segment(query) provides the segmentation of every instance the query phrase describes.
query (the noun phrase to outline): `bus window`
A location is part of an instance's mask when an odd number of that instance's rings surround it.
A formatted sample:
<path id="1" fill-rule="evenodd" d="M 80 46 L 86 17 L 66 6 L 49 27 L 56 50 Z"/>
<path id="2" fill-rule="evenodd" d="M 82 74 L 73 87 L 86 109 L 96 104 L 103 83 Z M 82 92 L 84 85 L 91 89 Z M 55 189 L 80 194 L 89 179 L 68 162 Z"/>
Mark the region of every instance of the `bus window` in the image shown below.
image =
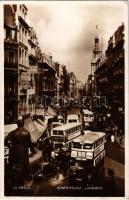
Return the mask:
<path id="1" fill-rule="evenodd" d="M 68 120 L 69 123 L 76 123 L 78 121 L 76 120 Z"/>
<path id="2" fill-rule="evenodd" d="M 67 137 L 69 132 L 69 130 L 66 130 L 65 133 L 66 138 Z"/>
<path id="3" fill-rule="evenodd" d="M 57 131 L 53 130 L 53 135 L 63 135 L 63 131 Z"/>
<path id="4" fill-rule="evenodd" d="M 83 149 L 92 149 L 93 145 L 92 144 L 88 144 L 86 142 L 83 146 Z"/>
<path id="5" fill-rule="evenodd" d="M 81 149 L 82 147 L 82 145 L 80 143 L 76 142 L 73 143 L 73 148 Z"/>
<path id="6" fill-rule="evenodd" d="M 62 148 L 63 146 L 63 144 L 59 143 L 61 144 L 55 144 L 55 148 Z"/>

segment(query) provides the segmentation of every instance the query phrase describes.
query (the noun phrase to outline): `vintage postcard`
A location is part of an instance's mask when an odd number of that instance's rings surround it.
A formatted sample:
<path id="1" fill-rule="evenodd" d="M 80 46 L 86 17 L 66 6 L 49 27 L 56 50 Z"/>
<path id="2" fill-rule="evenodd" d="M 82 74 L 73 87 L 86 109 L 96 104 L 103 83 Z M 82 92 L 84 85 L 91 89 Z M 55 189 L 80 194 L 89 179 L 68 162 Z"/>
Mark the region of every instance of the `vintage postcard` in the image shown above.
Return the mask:
<path id="1" fill-rule="evenodd" d="M 128 168 L 128 91 L 128 8 L 127 1 L 32 1 L 26 2 L 12 1 L 8 2 L 4 1 L 1 4 L 2 18 L 1 29 L 3 41 L 2 52 L 3 58 L 3 107 L 4 105 L 3 114 L 3 156 L 4 174 L 3 178 L 4 182 L 2 190 L 4 197 L 75 197 L 117 197 L 129 198 L 128 191 L 128 179 L 129 177 Z"/>

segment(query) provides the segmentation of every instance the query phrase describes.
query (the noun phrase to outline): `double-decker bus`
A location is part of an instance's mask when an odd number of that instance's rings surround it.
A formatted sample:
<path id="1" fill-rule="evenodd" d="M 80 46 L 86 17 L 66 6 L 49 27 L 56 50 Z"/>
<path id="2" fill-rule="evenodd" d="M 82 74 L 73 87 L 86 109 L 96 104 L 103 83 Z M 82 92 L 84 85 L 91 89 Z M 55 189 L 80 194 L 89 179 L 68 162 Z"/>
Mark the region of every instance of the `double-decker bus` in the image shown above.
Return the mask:
<path id="1" fill-rule="evenodd" d="M 84 109 L 82 110 L 83 116 L 84 128 L 87 129 L 89 129 L 92 125 L 94 121 L 94 113 L 91 111 L 87 109 Z"/>
<path id="2" fill-rule="evenodd" d="M 75 114 L 71 114 L 67 115 L 67 123 L 79 123 L 79 116 Z"/>
<path id="3" fill-rule="evenodd" d="M 73 140 L 71 148 L 71 162 L 70 171 L 72 176 L 71 176 L 74 180 L 74 181 L 78 180 L 79 181 L 84 181 L 96 179 L 97 181 L 97 178 L 95 178 L 99 172 L 97 171 L 101 171 L 100 176 L 102 176 L 102 171 L 104 162 L 105 152 L 104 145 L 106 141 L 106 134 L 102 132 L 94 132 L 90 131 L 86 130 L 88 131 L 84 131 L 84 135 L 82 135 L 77 138 Z"/>
<path id="4" fill-rule="evenodd" d="M 71 147 L 71 143 L 73 140 L 74 139 L 80 136 L 82 132 L 82 123 L 70 123 L 68 124 L 64 124 L 64 125 L 53 128 L 51 132 L 51 140 L 53 144 L 53 148 L 55 149 L 59 149 L 65 151 L 66 151 Z"/>

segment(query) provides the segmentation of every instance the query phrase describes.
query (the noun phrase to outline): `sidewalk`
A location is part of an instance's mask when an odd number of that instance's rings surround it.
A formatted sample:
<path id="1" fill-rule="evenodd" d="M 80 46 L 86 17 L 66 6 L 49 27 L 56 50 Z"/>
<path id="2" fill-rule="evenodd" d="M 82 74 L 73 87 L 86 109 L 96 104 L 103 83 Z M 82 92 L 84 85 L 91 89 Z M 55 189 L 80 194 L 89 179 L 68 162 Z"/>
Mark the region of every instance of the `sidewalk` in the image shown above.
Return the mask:
<path id="1" fill-rule="evenodd" d="M 120 142 L 120 137 L 116 135 L 115 134 L 115 139 L 117 143 L 119 146 L 120 147 L 123 149 L 125 149 L 125 136 L 122 136 L 122 140 Z"/>
<path id="2" fill-rule="evenodd" d="M 122 195 L 121 194 L 123 195 L 125 191 L 125 166 L 122 164 L 116 161 L 109 158 L 105 158 L 104 162 L 105 172 L 105 176 L 108 177 L 108 168 L 112 169 L 114 171 L 115 175 L 115 184 L 117 191 L 116 191 L 118 195 Z"/>
<path id="3" fill-rule="evenodd" d="M 116 161 L 109 158 L 105 157 L 104 163 L 105 171 L 106 178 L 108 175 L 108 168 L 112 169 L 114 172 L 116 177 L 118 178 L 125 179 L 125 166 L 119 162 Z"/>
<path id="4" fill-rule="evenodd" d="M 36 163 L 38 162 L 36 161 L 39 161 L 42 157 L 42 151 L 37 149 L 35 150 L 38 152 L 31 157 L 29 157 L 29 164 L 30 166 Z"/>

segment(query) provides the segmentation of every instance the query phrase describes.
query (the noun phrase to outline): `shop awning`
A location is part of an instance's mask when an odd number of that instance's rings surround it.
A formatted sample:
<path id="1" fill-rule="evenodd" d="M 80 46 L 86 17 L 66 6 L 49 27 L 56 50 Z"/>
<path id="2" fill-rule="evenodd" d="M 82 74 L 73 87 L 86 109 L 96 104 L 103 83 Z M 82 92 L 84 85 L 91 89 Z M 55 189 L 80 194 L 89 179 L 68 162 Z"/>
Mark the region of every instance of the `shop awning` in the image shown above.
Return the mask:
<path id="1" fill-rule="evenodd" d="M 43 126 L 46 126 L 47 127 L 44 121 L 43 121 L 39 118 L 37 119 L 38 123 L 39 123 Z"/>
<path id="2" fill-rule="evenodd" d="M 44 109 L 36 109 L 36 113 L 37 115 L 41 115 L 44 116 Z"/>
<path id="3" fill-rule="evenodd" d="M 56 116 L 48 115 L 46 116 L 45 117 L 45 123 L 47 126 L 49 119 L 52 119 Z"/>
<path id="4" fill-rule="evenodd" d="M 47 126 L 44 125 L 44 126 L 39 123 L 35 120 L 34 122 L 33 120 L 33 122 L 40 132 L 43 134 L 47 127 Z M 42 136 L 42 135 L 41 134 L 41 136 Z"/>
<path id="5" fill-rule="evenodd" d="M 31 137 L 31 141 L 34 143 L 36 143 L 38 139 L 42 136 L 42 133 L 37 127 L 34 123 L 32 119 L 30 118 L 26 118 L 24 122 L 24 128 L 30 133 Z"/>
<path id="6" fill-rule="evenodd" d="M 9 133 L 19 127 L 17 127 L 17 124 L 16 124 L 7 124 L 9 125 L 4 125 L 4 134 L 5 132 L 4 137 L 7 137 Z"/>
<path id="7" fill-rule="evenodd" d="M 57 114 L 54 109 L 49 106 L 47 110 L 46 115 L 49 115 L 55 117 Z"/>

